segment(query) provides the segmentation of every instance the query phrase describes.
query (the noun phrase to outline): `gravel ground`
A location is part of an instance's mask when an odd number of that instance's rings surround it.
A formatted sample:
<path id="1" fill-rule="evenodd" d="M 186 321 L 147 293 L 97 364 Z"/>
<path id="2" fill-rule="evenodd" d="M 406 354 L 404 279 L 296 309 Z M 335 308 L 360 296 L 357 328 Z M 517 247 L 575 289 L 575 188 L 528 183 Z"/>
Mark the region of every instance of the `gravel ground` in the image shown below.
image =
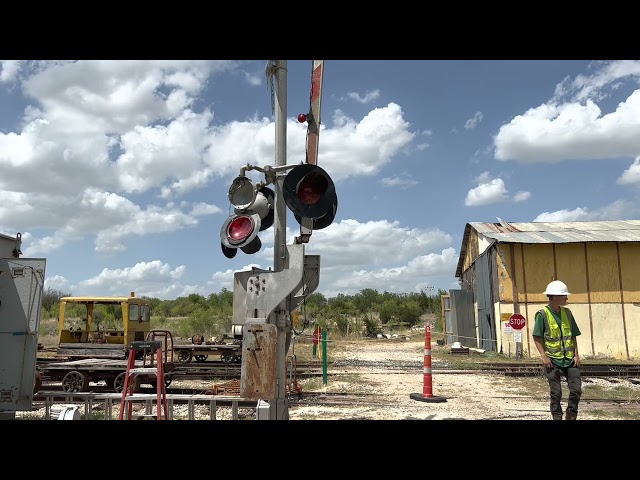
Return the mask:
<path id="1" fill-rule="evenodd" d="M 362 383 L 358 384 L 358 392 L 373 394 L 382 405 L 367 405 L 356 404 L 337 407 L 308 406 L 290 408 L 290 419 L 383 419 L 388 420 L 419 419 L 546 420 L 550 419 L 547 381 L 542 378 L 515 378 L 494 374 L 470 373 L 448 373 L 444 363 L 432 360 L 431 388 L 423 372 L 424 358 L 424 338 L 406 338 L 360 342 L 357 349 L 344 349 L 344 353 L 334 355 L 332 359 L 339 365 L 364 365 L 347 368 L 351 374 L 356 373 L 361 377 Z M 353 389 L 353 384 L 331 376 L 322 391 L 335 392 Z M 593 415 L 590 411 L 602 409 L 602 405 L 591 405 L 583 400 L 579 419 L 602 419 L 602 415 Z M 595 379 L 583 383 L 583 397 L 587 397 L 590 385 L 607 385 L 607 380 Z M 529 393 L 531 382 L 539 382 L 542 393 L 535 398 Z M 617 414 L 615 410 L 609 412 L 608 419 L 629 418 Z M 415 365 L 415 371 L 410 371 L 410 365 Z M 566 398 L 562 404 L 566 408 Z"/>
<path id="2" fill-rule="evenodd" d="M 317 403 L 291 401 L 289 411 L 290 420 L 322 419 L 327 420 L 362 419 L 381 420 L 428 420 L 455 419 L 478 420 L 550 420 L 548 393 L 548 387 L 544 378 L 520 378 L 450 369 L 444 361 L 432 359 L 431 386 L 423 373 L 424 357 L 424 333 L 415 336 L 354 342 L 348 348 L 330 349 L 329 359 L 333 362 L 330 368 L 327 385 L 323 385 L 321 380 L 302 380 L 302 400 L 308 400 L 311 394 L 326 394 L 349 393 L 347 401 L 339 405 L 323 405 L 320 399 Z M 608 407 L 605 419 L 628 419 L 628 409 L 640 412 L 636 394 L 636 400 L 626 405 Z M 583 400 L 579 416 L 580 420 L 603 419 L 603 406 Z M 604 379 L 591 379 L 583 382 L 583 398 L 588 397 L 590 386 L 597 385 L 605 387 L 612 384 Z M 195 405 L 195 419 L 203 420 L 211 418 L 208 406 Z M 17 418 L 44 418 L 44 409 L 31 412 L 17 412 Z M 188 419 L 187 406 L 175 405 L 174 419 Z M 217 420 L 231 419 L 231 409 L 221 406 L 216 412 Z M 239 419 L 255 419 L 255 409 L 240 409 Z M 182 381 L 173 386 L 202 387 L 203 382 Z M 119 405 L 114 405 L 113 418 L 118 418 Z M 640 389 L 637 385 L 627 384 L 629 390 Z M 432 345 L 433 350 L 448 348 Z M 532 396 L 532 388 L 538 392 Z"/>

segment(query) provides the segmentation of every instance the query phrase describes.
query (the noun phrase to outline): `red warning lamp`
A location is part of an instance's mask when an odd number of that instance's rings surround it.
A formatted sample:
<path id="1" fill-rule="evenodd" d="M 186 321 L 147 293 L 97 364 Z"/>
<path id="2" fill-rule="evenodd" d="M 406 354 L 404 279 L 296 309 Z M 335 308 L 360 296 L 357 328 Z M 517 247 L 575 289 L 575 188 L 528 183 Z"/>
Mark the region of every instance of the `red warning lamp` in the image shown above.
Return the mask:
<path id="1" fill-rule="evenodd" d="M 307 121 L 307 117 L 306 114 L 299 114 L 297 118 L 299 123 L 303 123 Z"/>
<path id="2" fill-rule="evenodd" d="M 285 203 L 294 214 L 295 219 L 300 223 L 302 218 L 313 219 L 313 230 L 325 228 L 332 223 L 336 215 L 338 201 L 333 180 L 320 166 L 309 164 L 302 164 L 293 168 L 286 176 L 283 185 L 283 191 Z"/>
<path id="3" fill-rule="evenodd" d="M 297 195 L 300 201 L 305 205 L 309 206 L 317 204 L 321 199 L 324 193 L 328 188 L 328 182 L 326 176 L 316 173 L 310 173 L 304 177 L 298 186 Z"/>
<path id="4" fill-rule="evenodd" d="M 248 178 L 240 176 L 234 180 L 229 190 L 228 197 L 234 208 L 234 213 L 223 223 L 220 233 L 222 253 L 228 258 L 234 258 L 238 248 L 248 255 L 258 252 L 261 248 L 261 241 L 257 233 L 270 227 L 274 220 L 274 192 L 265 186 L 256 188 Z"/>
<path id="5" fill-rule="evenodd" d="M 232 219 L 227 227 L 227 233 L 230 243 L 234 244 L 241 243 L 254 231 L 255 225 L 250 216 L 237 216 Z"/>

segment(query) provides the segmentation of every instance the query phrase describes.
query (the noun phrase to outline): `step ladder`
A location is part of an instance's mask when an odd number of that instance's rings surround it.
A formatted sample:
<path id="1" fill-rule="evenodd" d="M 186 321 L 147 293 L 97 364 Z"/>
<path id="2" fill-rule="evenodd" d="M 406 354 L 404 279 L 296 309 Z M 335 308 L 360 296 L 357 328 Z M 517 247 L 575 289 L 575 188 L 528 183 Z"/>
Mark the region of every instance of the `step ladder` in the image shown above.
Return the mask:
<path id="1" fill-rule="evenodd" d="M 162 355 L 162 341 L 149 340 L 145 341 L 133 341 L 130 347 L 120 407 L 119 420 L 125 419 L 125 408 L 127 411 L 126 419 L 132 419 L 133 401 L 136 398 L 146 398 L 145 396 L 134 393 L 135 387 L 135 376 L 139 374 L 156 375 L 157 401 L 155 415 L 143 415 L 143 417 L 151 417 L 158 420 L 168 420 L 168 407 L 166 389 L 166 385 L 164 375 L 164 363 Z M 143 350 L 143 361 L 142 366 L 136 366 L 136 360 L 137 352 Z M 147 353 L 150 353 L 150 361 L 147 366 Z M 154 353 L 156 357 L 154 361 Z"/>

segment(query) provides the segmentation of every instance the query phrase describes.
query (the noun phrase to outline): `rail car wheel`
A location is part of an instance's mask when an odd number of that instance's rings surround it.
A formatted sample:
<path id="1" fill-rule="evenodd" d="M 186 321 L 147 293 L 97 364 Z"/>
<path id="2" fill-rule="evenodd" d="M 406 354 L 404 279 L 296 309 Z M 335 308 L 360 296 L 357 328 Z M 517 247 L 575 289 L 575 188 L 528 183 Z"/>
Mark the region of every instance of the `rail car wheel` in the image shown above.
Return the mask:
<path id="1" fill-rule="evenodd" d="M 225 351 L 221 353 L 221 360 L 225 363 L 229 364 L 233 363 L 235 358 L 235 354 L 229 351 Z"/>
<path id="2" fill-rule="evenodd" d="M 122 393 L 124 386 L 126 376 L 126 372 L 120 372 L 114 379 L 113 383 L 113 387 L 114 391 L 118 393 Z M 141 388 L 141 380 L 139 376 L 135 374 L 133 382 L 133 393 L 138 393 Z"/>
<path id="3" fill-rule="evenodd" d="M 178 354 L 178 359 L 180 363 L 187 363 L 191 362 L 192 358 L 192 354 L 190 351 L 186 350 L 180 350 Z"/>
<path id="4" fill-rule="evenodd" d="M 42 386 L 42 375 L 40 371 L 36 370 L 34 378 L 34 385 L 33 394 L 37 393 L 41 388 Z"/>
<path id="5" fill-rule="evenodd" d="M 195 360 L 198 362 L 205 362 L 207 360 L 208 356 L 209 355 L 195 355 Z"/>
<path id="6" fill-rule="evenodd" d="M 64 392 L 70 393 L 85 392 L 89 390 L 90 377 L 78 371 L 70 371 L 65 374 L 62 380 L 62 388 Z"/>

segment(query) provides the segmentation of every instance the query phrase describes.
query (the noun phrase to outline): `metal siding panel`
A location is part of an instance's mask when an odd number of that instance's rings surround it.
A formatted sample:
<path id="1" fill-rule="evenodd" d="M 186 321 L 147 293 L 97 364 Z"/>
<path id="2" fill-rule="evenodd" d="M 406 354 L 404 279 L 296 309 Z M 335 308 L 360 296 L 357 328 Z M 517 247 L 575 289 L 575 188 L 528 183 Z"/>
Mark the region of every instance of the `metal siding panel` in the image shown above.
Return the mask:
<path id="1" fill-rule="evenodd" d="M 478 247 L 478 237 L 477 232 L 472 231 L 469 237 L 469 242 L 467 246 L 466 257 L 464 263 L 464 270 L 467 270 L 474 262 L 478 255 L 479 248 Z"/>
<path id="2" fill-rule="evenodd" d="M 493 327 L 492 304 L 490 296 L 490 283 L 491 279 L 489 267 L 489 255 L 485 254 L 476 261 L 477 283 L 478 323 L 478 334 L 482 348 L 491 351 L 495 351 L 496 347 L 495 336 L 495 328 Z"/>
<path id="3" fill-rule="evenodd" d="M 450 302 L 450 294 L 442 300 L 446 300 L 449 304 L 449 308 L 444 310 L 444 324 L 445 344 L 450 345 L 454 342 L 453 338 L 454 326 L 455 324 L 453 320 L 454 318 L 454 313 L 451 309 Z M 457 335 L 457 326 L 456 330 L 455 334 Z"/>
<path id="4" fill-rule="evenodd" d="M 587 256 L 589 264 L 589 280 L 591 291 L 591 299 L 592 303 L 621 303 L 619 275 L 618 268 L 617 252 L 614 244 L 609 243 L 607 244 L 587 244 Z"/>
<path id="5" fill-rule="evenodd" d="M 624 292 L 624 298 L 625 302 L 640 302 L 640 275 L 637 273 L 640 272 L 640 244 L 620 243 L 620 260 L 622 272 L 622 280 Z"/>
<path id="6" fill-rule="evenodd" d="M 0 258 L 0 301 L 3 314 L 0 318 L 0 411 L 29 411 L 32 407 L 33 392 L 37 353 L 42 293 L 44 283 L 46 259 L 13 258 L 9 259 Z M 19 267 L 23 273 L 18 276 L 13 275 Z"/>
<path id="7" fill-rule="evenodd" d="M 515 269 L 515 278 L 517 289 L 517 303 L 522 304 L 526 302 L 526 295 L 524 279 L 526 274 L 527 282 L 529 282 L 529 274 L 528 270 L 525 274 L 525 265 L 523 265 L 523 251 L 524 245 L 520 244 L 514 246 L 513 250 Z M 525 261 L 526 263 L 526 256 Z"/>
<path id="8" fill-rule="evenodd" d="M 454 321 L 454 329 L 456 333 L 454 341 L 459 341 L 466 346 L 477 346 L 477 342 L 475 332 L 475 317 L 473 309 L 473 295 L 471 291 L 465 290 L 450 290 L 451 304 L 452 312 L 455 312 Z"/>
<path id="9" fill-rule="evenodd" d="M 563 243 L 597 241 L 625 241 L 640 242 L 640 221 L 601 221 L 599 222 L 535 222 L 531 223 L 521 222 L 514 222 L 509 224 L 509 230 L 500 224 L 482 223 L 471 223 L 472 228 L 481 233 L 500 242 L 515 243 Z"/>
<path id="10" fill-rule="evenodd" d="M 498 278 L 498 295 L 501 302 L 513 302 L 513 285 L 510 273 L 511 255 L 509 245 L 499 244 L 496 246 L 497 252 Z"/>
<path id="11" fill-rule="evenodd" d="M 625 313 L 627 333 L 627 340 L 629 344 L 629 354 L 631 358 L 640 358 L 640 305 L 636 305 L 629 303 L 625 303 L 624 307 L 625 309 Z"/>
<path id="12" fill-rule="evenodd" d="M 528 297 L 529 302 L 546 301 L 547 297 L 542 294 L 549 282 L 553 280 L 554 274 L 554 258 L 553 245 L 548 245 L 539 244 L 535 245 L 525 245 L 524 250 Z M 522 292 L 522 286 L 518 284 L 518 289 Z"/>
<path id="13" fill-rule="evenodd" d="M 458 340 L 458 335 L 457 320 L 456 311 L 453 304 L 452 294 L 450 289 L 449 298 L 450 309 L 445 318 L 446 324 L 446 344 L 450 345 Z"/>
<path id="14" fill-rule="evenodd" d="M 592 304 L 593 320 L 593 340 L 596 358 L 608 358 L 627 359 L 624 336 L 624 331 L 622 321 L 622 306 L 619 304 L 601 304 Z M 584 344 L 579 343 L 579 348 Z"/>
<path id="15" fill-rule="evenodd" d="M 568 287 L 570 293 L 569 304 L 584 303 L 588 303 L 587 286 L 587 269 L 585 261 L 584 242 L 577 244 L 556 245 L 557 279 L 562 280 Z M 541 301 L 547 301 L 546 295 L 542 295 Z M 543 293 L 544 287 L 541 291 Z"/>

